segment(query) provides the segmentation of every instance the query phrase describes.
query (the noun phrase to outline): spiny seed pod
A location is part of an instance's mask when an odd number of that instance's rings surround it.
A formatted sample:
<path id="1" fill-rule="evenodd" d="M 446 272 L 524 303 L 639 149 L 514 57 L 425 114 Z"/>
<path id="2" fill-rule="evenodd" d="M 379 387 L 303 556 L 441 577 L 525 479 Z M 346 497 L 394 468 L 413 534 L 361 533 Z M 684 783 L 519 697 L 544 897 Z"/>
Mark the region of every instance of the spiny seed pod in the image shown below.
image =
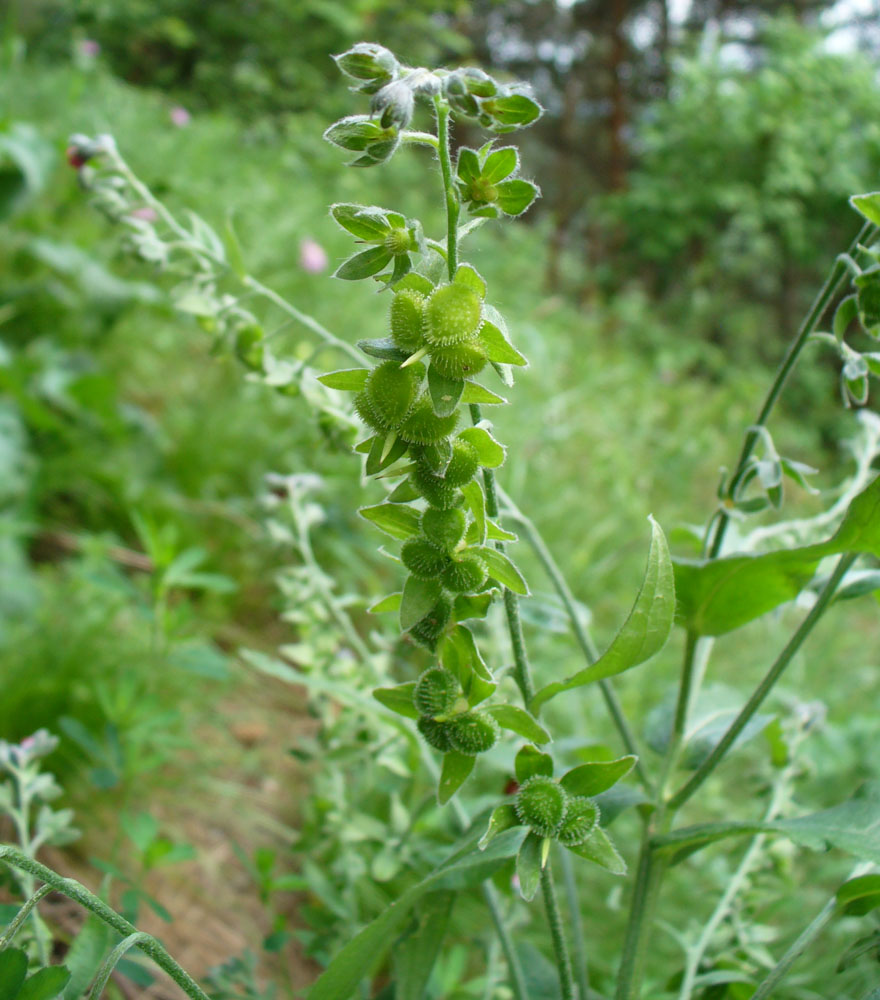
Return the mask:
<path id="1" fill-rule="evenodd" d="M 564 820 L 557 833 L 557 838 L 564 846 L 576 846 L 585 842 L 590 836 L 598 824 L 600 815 L 599 807 L 592 799 L 582 796 L 570 797 Z"/>
<path id="2" fill-rule="evenodd" d="M 428 507 L 422 515 L 420 522 L 422 533 L 435 545 L 445 551 L 449 551 L 455 548 L 464 536 L 466 530 L 467 520 L 465 513 L 457 508 L 447 509 Z"/>
<path id="3" fill-rule="evenodd" d="M 474 337 L 480 322 L 481 302 L 473 288 L 457 283 L 453 283 L 438 287 L 429 296 L 425 309 L 425 337 L 430 344 L 440 346 L 456 344 Z"/>
<path id="4" fill-rule="evenodd" d="M 426 499 L 430 506 L 442 509 L 450 509 L 460 507 L 464 502 L 464 496 L 462 491 L 442 477 L 437 476 L 418 465 L 410 475 L 410 482 L 420 495 Z"/>
<path id="5" fill-rule="evenodd" d="M 444 587 L 455 593 L 474 593 L 482 589 L 488 578 L 488 569 L 486 563 L 478 556 L 465 553 L 458 559 L 452 561 L 443 572 L 441 579 Z"/>
<path id="6" fill-rule="evenodd" d="M 402 369 L 398 361 L 390 360 L 377 365 L 370 373 L 366 380 L 365 389 L 372 411 L 384 429 L 392 429 L 400 426 L 412 411 L 424 373 L 424 367 L 419 364 Z"/>
<path id="7" fill-rule="evenodd" d="M 399 435 L 401 439 L 409 443 L 426 445 L 435 444 L 451 435 L 457 426 L 460 415 L 457 410 L 448 416 L 438 417 L 434 412 L 433 405 L 429 396 L 423 395 L 417 401 L 406 421 L 399 427 Z"/>
<path id="8" fill-rule="evenodd" d="M 431 542 L 424 538 L 411 538 L 404 542 L 401 552 L 401 557 L 405 567 L 419 580 L 430 580 L 439 578 L 449 562 L 449 557 L 445 551 L 434 546 Z"/>
<path id="9" fill-rule="evenodd" d="M 354 398 L 353 403 L 355 411 L 363 422 L 369 427 L 375 430 L 382 430 L 386 429 L 375 412 L 366 391 L 360 391 Z"/>
<path id="10" fill-rule="evenodd" d="M 391 336 L 395 345 L 405 351 L 415 352 L 424 344 L 423 328 L 425 299 L 423 295 L 412 289 L 404 289 L 394 295 L 391 305 Z"/>
<path id="11" fill-rule="evenodd" d="M 471 338 L 460 343 L 434 347 L 431 351 L 431 364 L 440 374 L 453 379 L 462 379 L 478 373 L 484 368 L 487 362 L 487 355 L 483 345 L 477 338 Z"/>
<path id="12" fill-rule="evenodd" d="M 515 810 L 520 821 L 541 836 L 548 837 L 556 835 L 566 817 L 568 797 L 564 788 L 548 776 L 537 775 L 530 778 L 522 784 L 515 800 Z"/>
<path id="13" fill-rule="evenodd" d="M 449 736 L 453 749 L 468 756 L 474 756 L 487 751 L 493 747 L 497 741 L 499 734 L 499 726 L 493 717 L 484 712 L 468 712 L 449 721 Z"/>
<path id="14" fill-rule="evenodd" d="M 447 482 L 455 486 L 461 486 L 473 479 L 479 467 L 479 457 L 476 448 L 468 441 L 458 439 L 453 442 L 453 454 L 444 476 Z"/>
<path id="15" fill-rule="evenodd" d="M 444 475 L 452 456 L 452 442 L 447 438 L 435 444 L 427 445 L 415 445 L 410 448 L 410 455 L 429 471 L 439 475 Z"/>
<path id="16" fill-rule="evenodd" d="M 417 728 L 428 744 L 434 748 L 444 753 L 448 752 L 453 749 L 450 737 L 450 722 L 439 722 L 428 716 L 423 716 L 417 720 Z"/>
<path id="17" fill-rule="evenodd" d="M 454 708 L 459 692 L 459 681 L 452 672 L 439 666 L 427 669 L 420 677 L 413 692 L 413 704 L 422 716 L 434 717 L 450 713 Z"/>
<path id="18" fill-rule="evenodd" d="M 436 649 L 437 644 L 444 632 L 452 616 L 452 602 L 447 597 L 442 597 L 430 612 L 410 629 L 409 634 L 414 641 L 423 646 L 432 652 Z"/>

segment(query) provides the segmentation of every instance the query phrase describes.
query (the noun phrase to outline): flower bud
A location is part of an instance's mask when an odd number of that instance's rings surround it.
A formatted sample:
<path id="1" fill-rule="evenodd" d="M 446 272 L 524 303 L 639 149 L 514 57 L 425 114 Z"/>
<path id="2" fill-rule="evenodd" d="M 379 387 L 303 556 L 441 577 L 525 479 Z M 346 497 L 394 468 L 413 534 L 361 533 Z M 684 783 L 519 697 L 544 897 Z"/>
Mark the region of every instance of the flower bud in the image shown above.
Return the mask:
<path id="1" fill-rule="evenodd" d="M 499 726 L 493 717 L 483 712 L 469 712 L 449 721 L 449 736 L 453 749 L 468 756 L 476 756 L 491 749 L 498 740 L 499 732 Z"/>
<path id="2" fill-rule="evenodd" d="M 599 808 L 592 798 L 581 796 L 569 798 L 565 817 L 557 833 L 557 838 L 563 845 L 571 847 L 584 843 L 589 837 L 598 824 L 600 813 Z"/>
<path id="3" fill-rule="evenodd" d="M 371 101 L 371 110 L 373 114 L 380 116 L 380 125 L 384 128 L 406 128 L 411 120 L 414 110 L 414 95 L 408 83 L 403 80 L 395 80 L 378 91 Z"/>
<path id="4" fill-rule="evenodd" d="M 413 693 L 413 704 L 422 716 L 434 717 L 446 714 L 453 710 L 459 693 L 459 681 L 452 672 L 440 666 L 436 666 L 429 669 L 420 676 Z"/>
<path id="5" fill-rule="evenodd" d="M 568 797 L 564 788 L 548 776 L 535 775 L 522 784 L 516 797 L 515 804 L 516 813 L 521 822 L 543 837 L 556 836 L 566 816 L 568 804 Z"/>
<path id="6" fill-rule="evenodd" d="M 333 58 L 341 72 L 358 83 L 352 88 L 366 93 L 374 93 L 397 76 L 400 71 L 400 65 L 396 57 L 386 48 L 378 44 L 361 42 L 355 45 L 344 53 Z"/>

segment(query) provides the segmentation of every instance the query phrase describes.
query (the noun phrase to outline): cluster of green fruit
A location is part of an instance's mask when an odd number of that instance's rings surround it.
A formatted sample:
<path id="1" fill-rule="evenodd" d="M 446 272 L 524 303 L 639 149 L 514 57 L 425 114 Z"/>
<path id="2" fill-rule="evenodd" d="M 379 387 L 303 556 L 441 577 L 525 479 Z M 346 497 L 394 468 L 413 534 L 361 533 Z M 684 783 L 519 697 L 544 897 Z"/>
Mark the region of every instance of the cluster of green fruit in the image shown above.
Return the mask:
<path id="1" fill-rule="evenodd" d="M 574 847 L 585 843 L 597 827 L 600 816 L 599 806 L 590 797 L 569 795 L 565 788 L 551 777 L 543 775 L 535 775 L 524 782 L 518 790 L 514 805 L 517 816 L 521 823 L 542 837 L 555 839 L 567 847 Z"/>
<path id="2" fill-rule="evenodd" d="M 452 751 L 469 756 L 476 756 L 491 749 L 497 741 L 500 727 L 493 717 L 484 712 L 470 710 L 467 702 L 460 694 L 458 679 L 447 669 L 437 666 L 429 669 L 422 674 L 413 690 L 413 702 L 420 715 L 416 726 L 429 745 L 444 753 Z"/>

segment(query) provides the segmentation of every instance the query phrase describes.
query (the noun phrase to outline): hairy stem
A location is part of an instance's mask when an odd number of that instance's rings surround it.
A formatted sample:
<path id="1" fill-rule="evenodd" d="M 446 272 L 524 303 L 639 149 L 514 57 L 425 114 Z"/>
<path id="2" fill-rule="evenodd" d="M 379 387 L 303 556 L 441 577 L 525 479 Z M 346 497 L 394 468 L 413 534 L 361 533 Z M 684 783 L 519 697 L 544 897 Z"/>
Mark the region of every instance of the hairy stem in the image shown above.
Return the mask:
<path id="1" fill-rule="evenodd" d="M 144 932 L 136 932 L 123 939 L 111 952 L 100 968 L 89 995 L 89 1000 L 100 1000 L 104 990 L 114 970 L 119 962 L 131 948 L 139 946 L 144 942 L 151 940 L 150 936 Z"/>
<path id="2" fill-rule="evenodd" d="M 670 810 L 678 810 L 694 793 L 717 767 L 777 682 L 830 603 L 840 582 L 857 557 L 857 553 L 847 553 L 842 556 L 812 608 L 719 742 L 705 760 L 686 783 L 668 802 Z"/>
<path id="3" fill-rule="evenodd" d="M 551 867 L 551 860 L 549 856 L 541 872 L 541 880 L 542 892 L 559 975 L 562 1000 L 574 1000 L 575 992 L 572 970 L 567 948 Z"/>
<path id="4" fill-rule="evenodd" d="M 8 946 L 27 919 L 31 912 L 44 897 L 53 891 L 52 886 L 45 884 L 34 892 L 23 905 L 0 938 L 0 952 Z"/>
<path id="5" fill-rule="evenodd" d="M 574 868 L 570 851 L 562 850 L 559 854 L 573 944 L 574 963 L 580 1000 L 589 1000 L 591 992 L 589 984 L 589 969 Z"/>
<path id="6" fill-rule="evenodd" d="M 665 862 L 657 857 L 651 842 L 652 833 L 650 827 L 646 827 L 643 833 L 638 866 L 615 995 L 616 1000 L 639 1000 L 647 953 L 660 885 L 665 868 Z"/>
<path id="7" fill-rule="evenodd" d="M 765 426 L 807 342 L 845 281 L 848 271 L 845 257 L 857 252 L 858 246 L 876 234 L 878 228 L 869 223 L 865 223 L 844 255 L 840 255 L 836 260 L 782 360 L 756 420 L 747 432 L 738 461 L 726 492 L 729 500 L 735 500 L 748 462 L 761 434 L 758 429 Z M 731 516 L 729 510 L 722 508 L 718 514 L 712 538 L 708 546 L 708 556 L 715 559 L 720 553 Z"/>
<path id="8" fill-rule="evenodd" d="M 441 95 L 434 97 L 438 134 L 438 155 L 444 188 L 447 218 L 447 264 L 450 281 L 454 278 L 458 263 L 458 220 L 460 208 L 459 201 L 453 183 L 450 147 L 449 124 L 450 108 Z"/>
<path id="9" fill-rule="evenodd" d="M 101 919 L 105 923 L 125 937 L 140 934 L 137 928 L 112 909 L 102 900 L 73 879 L 65 878 L 14 848 L 9 846 L 0 846 L 0 861 L 34 876 L 52 888 L 78 903 Z M 196 982 L 170 955 L 157 939 L 146 935 L 138 945 L 143 952 L 174 980 L 191 1000 L 209 1000 L 207 995 Z"/>

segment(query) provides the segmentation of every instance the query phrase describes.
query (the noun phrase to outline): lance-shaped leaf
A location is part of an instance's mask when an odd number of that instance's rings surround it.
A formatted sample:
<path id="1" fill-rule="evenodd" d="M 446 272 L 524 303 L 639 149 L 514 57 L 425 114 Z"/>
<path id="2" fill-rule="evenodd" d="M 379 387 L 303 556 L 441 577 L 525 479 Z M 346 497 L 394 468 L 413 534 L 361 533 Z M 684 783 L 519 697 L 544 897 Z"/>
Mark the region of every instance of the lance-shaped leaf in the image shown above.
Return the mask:
<path id="1" fill-rule="evenodd" d="M 562 681 L 549 684 L 537 692 L 529 707 L 536 714 L 545 702 L 559 693 L 619 674 L 644 662 L 658 652 L 664 645 L 672 629 L 675 607 L 675 591 L 672 565 L 665 537 L 659 524 L 651 517 L 652 539 L 643 584 L 628 618 L 607 650 L 595 663 Z"/>
<path id="2" fill-rule="evenodd" d="M 490 361 L 502 364 L 511 364 L 519 366 L 527 365 L 527 359 L 509 343 L 498 326 L 486 320 L 479 329 L 479 338 Z"/>
<path id="3" fill-rule="evenodd" d="M 485 500 L 482 488 L 475 478 L 462 487 L 466 503 L 474 518 L 473 522 L 468 531 L 468 541 L 474 541 L 481 544 L 486 536 L 486 523 Z"/>
<path id="4" fill-rule="evenodd" d="M 520 893 L 525 900 L 529 901 L 533 899 L 540 883 L 540 878 L 542 867 L 542 838 L 535 833 L 530 831 L 523 842 L 517 855 L 516 868 Z"/>
<path id="5" fill-rule="evenodd" d="M 509 401 L 498 394 L 493 392 L 480 384 L 469 380 L 465 380 L 463 394 L 462 392 L 461 403 L 465 404 L 496 405 L 505 404 Z"/>
<path id="6" fill-rule="evenodd" d="M 400 626 L 402 630 L 406 631 L 427 615 L 436 605 L 441 595 L 441 585 L 437 580 L 423 581 L 409 575 L 403 589 L 400 610 Z"/>
<path id="7" fill-rule="evenodd" d="M 341 264 L 334 274 L 335 277 L 345 280 L 360 280 L 376 274 L 383 270 L 391 260 L 392 252 L 384 246 L 380 245 L 360 252 L 349 258 Z"/>
<path id="8" fill-rule="evenodd" d="M 880 874 L 868 874 L 848 880 L 838 891 L 836 895 L 838 906 L 843 913 L 850 915 L 863 915 L 880 906 Z"/>
<path id="9" fill-rule="evenodd" d="M 612 787 L 631 771 L 637 759 L 634 755 L 628 755 L 612 761 L 590 762 L 579 766 L 569 771 L 560 779 L 560 783 L 570 795 L 593 797 Z"/>
<path id="10" fill-rule="evenodd" d="M 374 698 L 386 707 L 405 717 L 413 719 L 419 718 L 419 713 L 413 702 L 413 693 L 416 685 L 415 681 L 388 688 L 375 688 L 372 693 Z"/>
<path id="11" fill-rule="evenodd" d="M 551 741 L 550 734 L 527 712 L 518 706 L 506 705 L 494 705 L 487 709 L 488 713 L 493 716 L 500 726 L 540 745 Z"/>
<path id="12" fill-rule="evenodd" d="M 850 199 L 850 203 L 862 216 L 875 225 L 880 225 L 880 192 L 874 192 L 865 194 L 852 196 Z"/>
<path id="13" fill-rule="evenodd" d="M 442 417 L 450 416 L 456 409 L 462 396 L 465 385 L 464 380 L 448 378 L 431 365 L 428 371 L 428 387 L 434 411 L 437 416 Z"/>
<path id="14" fill-rule="evenodd" d="M 553 762 L 551 757 L 532 746 L 525 746 L 518 751 L 515 760 L 515 772 L 517 783 L 522 784 L 530 778 L 537 775 L 552 777 L 553 773 Z"/>
<path id="15" fill-rule="evenodd" d="M 476 761 L 475 757 L 462 754 L 452 751 L 444 755 L 438 787 L 438 800 L 441 806 L 451 799 L 473 771 Z"/>
<path id="16" fill-rule="evenodd" d="M 420 529 L 419 523 L 420 517 L 418 511 L 404 504 L 396 504 L 386 503 L 368 507 L 360 508 L 358 513 L 390 536 L 400 539 L 406 539 L 419 533 Z"/>
<path id="17" fill-rule="evenodd" d="M 486 563 L 489 571 L 489 576 L 513 592 L 528 597 L 529 590 L 525 580 L 515 564 L 505 555 L 497 549 L 486 546 L 481 546 L 474 549 Z"/>
<path id="18" fill-rule="evenodd" d="M 347 391 L 359 391 L 364 388 L 370 369 L 358 368 L 352 369 L 339 370 L 318 376 L 318 381 L 332 389 Z"/>
<path id="19" fill-rule="evenodd" d="M 489 468 L 497 468 L 503 463 L 505 456 L 504 447 L 492 437 L 488 431 L 481 427 L 471 427 L 461 432 L 458 437 L 468 442 L 474 446 L 477 452 L 480 465 Z"/>
<path id="20" fill-rule="evenodd" d="M 603 867 L 612 874 L 619 875 L 625 875 L 627 871 L 626 863 L 609 837 L 602 828 L 596 828 L 587 841 L 583 844 L 566 848 L 573 853 Z"/>
<path id="21" fill-rule="evenodd" d="M 379 207 L 344 203 L 331 205 L 330 211 L 335 221 L 343 228 L 359 239 L 368 242 L 381 243 L 391 229 L 387 212 Z"/>
<path id="22" fill-rule="evenodd" d="M 398 612 L 400 608 L 402 600 L 402 593 L 398 592 L 387 596 L 368 608 L 368 611 L 375 614 L 389 612 Z"/>
<path id="23" fill-rule="evenodd" d="M 507 830 L 522 825 L 516 813 L 515 807 L 508 803 L 495 808 L 492 813 L 486 830 L 478 844 L 479 850 L 484 850 L 495 837 Z"/>
<path id="24" fill-rule="evenodd" d="M 393 956 L 395 1000 L 420 1000 L 424 997 L 431 973 L 442 946 L 455 898 L 455 892 L 437 892 L 430 895 L 416 905 L 415 926 L 403 936 L 394 949 Z"/>

